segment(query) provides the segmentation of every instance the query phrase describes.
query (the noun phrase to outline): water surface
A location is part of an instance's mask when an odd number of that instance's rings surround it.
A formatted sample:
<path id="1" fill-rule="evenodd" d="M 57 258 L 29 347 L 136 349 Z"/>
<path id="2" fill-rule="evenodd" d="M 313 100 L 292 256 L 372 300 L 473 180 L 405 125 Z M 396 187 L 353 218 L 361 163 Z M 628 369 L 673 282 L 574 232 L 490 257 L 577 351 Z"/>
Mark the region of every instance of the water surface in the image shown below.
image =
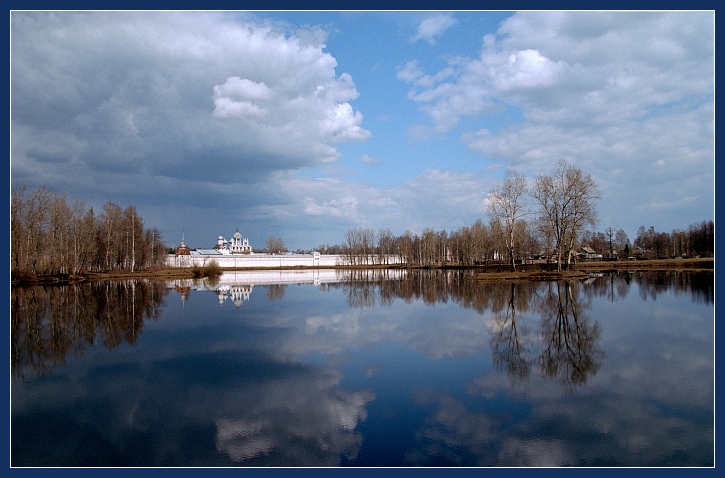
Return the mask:
<path id="1" fill-rule="evenodd" d="M 63 466 L 226 466 L 451 466 L 543 466 L 712 467 L 714 463 L 714 280 L 712 272 L 639 272 L 593 277 L 587 281 L 523 283 L 477 283 L 461 272 L 421 271 L 306 271 L 226 274 L 217 282 L 112 281 L 67 287 L 27 288 L 12 290 L 11 379 L 11 466 Z"/>

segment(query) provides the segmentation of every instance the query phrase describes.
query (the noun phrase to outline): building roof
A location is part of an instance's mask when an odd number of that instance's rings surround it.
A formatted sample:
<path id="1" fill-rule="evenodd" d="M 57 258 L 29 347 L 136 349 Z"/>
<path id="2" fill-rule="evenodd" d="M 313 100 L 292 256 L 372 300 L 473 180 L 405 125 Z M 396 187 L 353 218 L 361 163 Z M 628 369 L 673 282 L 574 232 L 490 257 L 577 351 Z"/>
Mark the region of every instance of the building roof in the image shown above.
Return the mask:
<path id="1" fill-rule="evenodd" d="M 222 254 L 218 251 L 214 249 L 197 249 L 193 251 L 192 250 L 192 255 L 220 255 Z"/>

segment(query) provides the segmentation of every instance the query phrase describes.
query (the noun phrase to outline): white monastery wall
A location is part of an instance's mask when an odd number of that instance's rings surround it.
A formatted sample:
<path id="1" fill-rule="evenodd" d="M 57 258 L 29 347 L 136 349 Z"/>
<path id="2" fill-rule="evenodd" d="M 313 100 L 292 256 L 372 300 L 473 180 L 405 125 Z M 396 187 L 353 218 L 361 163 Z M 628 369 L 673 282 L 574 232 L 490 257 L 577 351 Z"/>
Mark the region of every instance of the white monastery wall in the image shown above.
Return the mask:
<path id="1" fill-rule="evenodd" d="M 263 254 L 249 254 L 205 255 L 193 254 L 187 255 L 167 255 L 167 265 L 178 268 L 195 267 L 203 267 L 214 261 L 223 269 L 256 268 L 284 268 L 307 267 L 332 267 L 349 265 L 348 257 L 341 255 L 299 254 L 285 254 L 281 255 Z M 399 256 L 389 255 L 386 263 L 391 264 L 401 263 Z M 370 259 L 370 264 L 377 264 L 377 257 Z"/>
<path id="2" fill-rule="evenodd" d="M 258 269 L 273 268 L 328 267 L 345 266 L 349 265 L 349 259 L 343 255 L 323 255 L 318 252 L 313 252 L 309 254 L 263 254 L 253 253 L 248 240 L 237 229 L 231 239 L 227 241 L 221 234 L 217 239 L 217 243 L 213 249 L 190 249 L 186 246 L 183 235 L 176 254 L 167 255 L 166 262 L 168 266 L 177 268 L 204 267 L 215 261 L 223 269 L 245 269 L 254 268 Z M 385 264 L 395 264 L 402 263 L 402 259 L 397 255 L 386 255 Z M 379 258 L 370 255 L 368 263 L 375 264 Z"/>

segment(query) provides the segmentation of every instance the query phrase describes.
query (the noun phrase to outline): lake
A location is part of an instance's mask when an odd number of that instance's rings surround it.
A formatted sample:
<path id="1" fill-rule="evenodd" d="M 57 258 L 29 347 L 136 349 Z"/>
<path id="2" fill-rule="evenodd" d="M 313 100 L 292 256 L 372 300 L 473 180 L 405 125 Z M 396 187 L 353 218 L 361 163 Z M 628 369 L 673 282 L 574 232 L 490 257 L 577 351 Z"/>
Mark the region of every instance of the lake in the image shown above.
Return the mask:
<path id="1" fill-rule="evenodd" d="M 689 271 L 619 273 L 570 282 L 481 283 L 464 271 L 350 271 L 316 270 L 312 271 L 227 272 L 215 281 L 109 281 L 62 287 L 13 288 L 11 294 L 11 467 L 714 467 L 714 273 Z"/>

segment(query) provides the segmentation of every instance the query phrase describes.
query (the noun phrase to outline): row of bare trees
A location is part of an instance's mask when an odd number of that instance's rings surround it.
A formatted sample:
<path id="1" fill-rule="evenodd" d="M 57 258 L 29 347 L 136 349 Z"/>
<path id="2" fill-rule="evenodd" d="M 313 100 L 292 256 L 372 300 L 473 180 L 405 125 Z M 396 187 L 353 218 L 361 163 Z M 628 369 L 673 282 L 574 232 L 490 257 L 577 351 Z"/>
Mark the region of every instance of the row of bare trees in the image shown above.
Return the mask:
<path id="1" fill-rule="evenodd" d="M 556 262 L 560 268 L 563 261 L 568 265 L 586 227 L 596 223 L 595 200 L 600 196 L 597 187 L 591 176 L 561 160 L 552 174 L 538 176 L 531 188 L 522 175 L 509 175 L 490 192 L 488 209 L 489 223 L 478 220 L 470 227 L 464 226 L 451 233 L 427 228 L 419 235 L 409 231 L 396 238 L 389 229 L 382 229 L 377 232 L 370 228 L 357 228 L 348 230 L 343 244 L 336 246 L 320 246 L 320 252 L 344 254 L 352 265 L 385 264 L 391 254 L 400 256 L 407 265 L 471 265 L 505 260 L 514 270 L 517 262 L 543 251 L 552 252 L 562 260 Z"/>
<path id="2" fill-rule="evenodd" d="M 715 230 L 713 221 L 701 221 L 703 222 L 690 224 L 687 230 L 675 229 L 670 233 L 656 231 L 652 225 L 647 229 L 642 225 L 638 230 L 637 236 L 634 241 L 634 246 L 638 249 L 637 253 L 648 255 L 655 258 L 690 257 L 714 257 Z"/>
<path id="3" fill-rule="evenodd" d="M 538 175 L 530 189 L 523 175 L 508 175 L 499 186 L 493 189 L 489 196 L 488 211 L 492 221 L 499 223 L 502 230 L 508 259 L 512 269 L 515 270 L 515 254 L 517 227 L 530 215 L 535 218 L 533 222 L 543 246 L 548 251 L 553 250 L 557 259 L 557 269 L 561 270 L 562 262 L 569 266 L 581 235 L 588 226 L 596 226 L 597 214 L 595 201 L 600 195 L 597 185 L 590 175 L 561 159 L 552 174 Z"/>
<path id="4" fill-rule="evenodd" d="M 83 202 L 77 200 L 70 204 L 65 196 L 43 186 L 31 191 L 25 185 L 12 188 L 11 195 L 11 274 L 16 278 L 48 275 L 81 274 L 85 272 L 133 271 L 151 268 L 164 263 L 166 247 L 157 228 L 146 229 L 135 207 L 130 205 L 124 209 L 110 201 L 105 204 L 98 215 L 92 208 L 86 209 Z"/>
<path id="5" fill-rule="evenodd" d="M 452 233 L 426 228 L 421 235 L 408 231 L 397 237 L 388 229 L 381 229 L 376 233 L 372 228 L 355 228 L 347 231 L 344 243 L 337 245 L 322 245 L 317 248 L 322 254 L 343 254 L 352 265 L 386 264 L 392 254 L 399 256 L 406 265 L 458 265 L 467 266 L 505 261 L 513 269 L 525 259 L 538 258 L 555 261 L 559 270 L 564 266 L 569 267 L 575 252 L 585 245 L 609 259 L 629 256 L 662 258 L 682 256 L 714 256 L 714 222 L 708 221 L 691 225 L 688 230 L 675 229 L 670 235 L 641 227 L 633 247 L 625 231 L 609 227 L 603 232 L 593 231 L 597 221 L 596 201 L 600 194 L 596 183 L 590 175 L 562 160 L 550 174 L 540 175 L 529 183 L 522 175 L 509 174 L 490 192 L 488 200 L 489 223 L 478 220 L 472 225 L 462 227 Z"/>
<path id="6" fill-rule="evenodd" d="M 385 265 L 391 263 L 392 256 L 397 256 L 407 266 L 458 265 L 468 266 L 493 262 L 500 259 L 499 251 L 505 250 L 505 242 L 498 222 L 486 224 L 479 218 L 470 226 L 464 226 L 450 233 L 445 230 L 437 231 L 429 227 L 424 229 L 420 235 L 407 229 L 402 235 L 395 236 L 389 228 L 381 228 L 376 232 L 371 228 L 360 227 L 348 230 L 345 235 L 345 242 L 337 245 L 320 245 L 317 250 L 324 254 L 339 254 L 345 256 L 347 262 L 353 265 Z M 536 240 L 531 234 L 527 223 L 523 222 L 517 225 L 517 242 L 515 257 L 520 261 L 519 251 L 534 250 L 538 247 Z"/>

